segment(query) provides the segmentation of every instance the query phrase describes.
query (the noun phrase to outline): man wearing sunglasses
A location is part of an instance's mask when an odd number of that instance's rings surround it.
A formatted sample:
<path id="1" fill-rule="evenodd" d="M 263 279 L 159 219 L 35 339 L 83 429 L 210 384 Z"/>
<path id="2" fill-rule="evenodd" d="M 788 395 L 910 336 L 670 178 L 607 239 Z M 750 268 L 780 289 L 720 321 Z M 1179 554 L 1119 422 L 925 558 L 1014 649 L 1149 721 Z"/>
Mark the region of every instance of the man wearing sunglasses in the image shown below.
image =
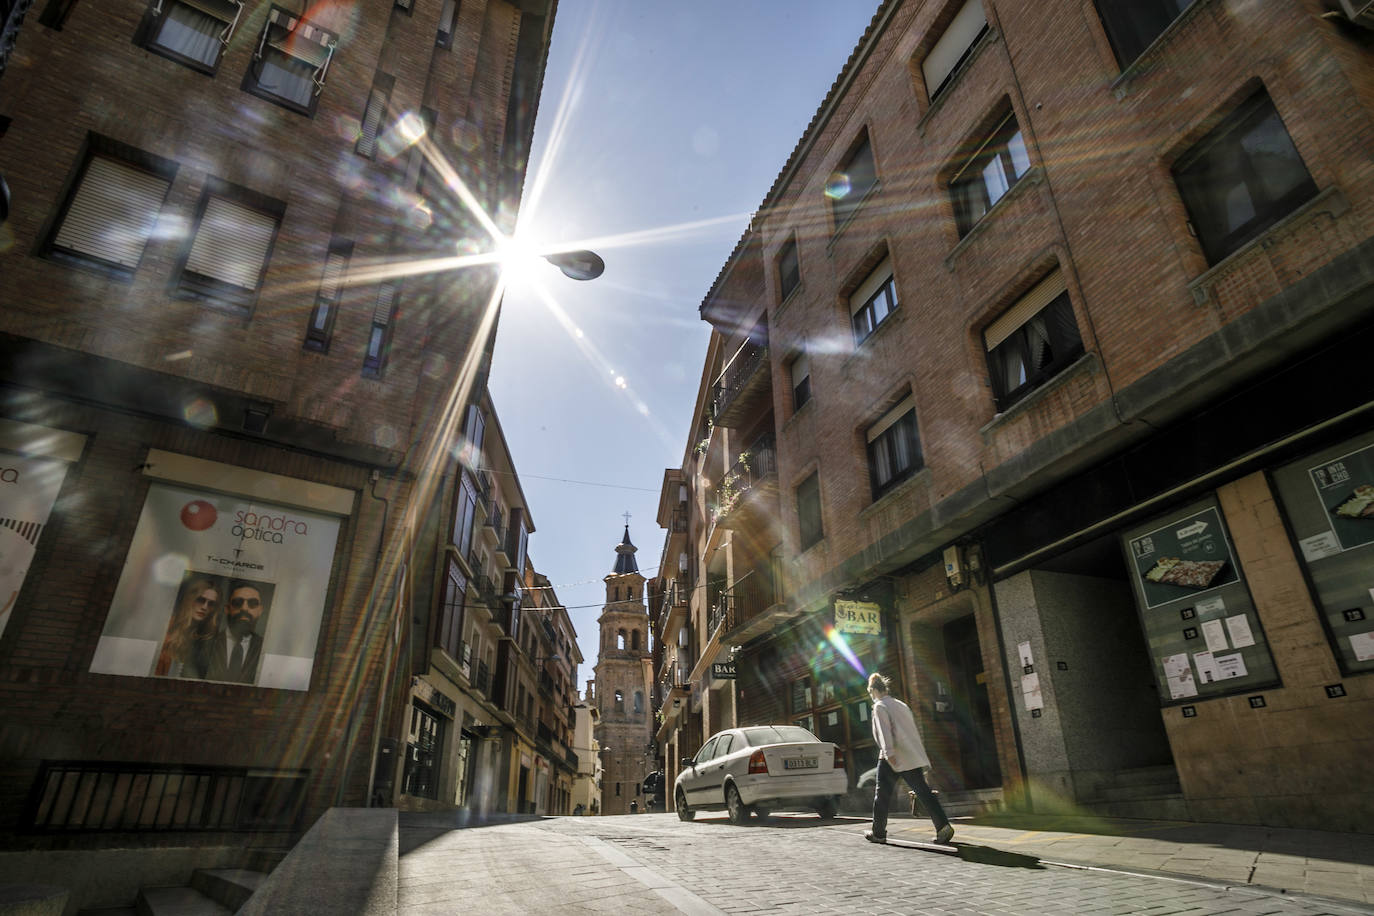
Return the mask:
<path id="1" fill-rule="evenodd" d="M 263 638 L 256 630 L 257 623 L 266 609 L 259 588 L 246 582 L 233 582 L 230 587 L 228 600 L 224 604 L 224 627 L 211 649 L 206 671 L 206 680 L 253 684 L 261 654 Z"/>

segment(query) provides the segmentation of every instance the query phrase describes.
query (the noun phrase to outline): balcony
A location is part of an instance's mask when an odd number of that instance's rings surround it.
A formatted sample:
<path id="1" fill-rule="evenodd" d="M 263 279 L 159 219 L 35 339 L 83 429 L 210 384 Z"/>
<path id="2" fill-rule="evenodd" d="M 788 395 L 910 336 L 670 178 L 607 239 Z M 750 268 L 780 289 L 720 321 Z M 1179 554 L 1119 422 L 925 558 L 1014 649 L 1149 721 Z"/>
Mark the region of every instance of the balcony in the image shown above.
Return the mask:
<path id="1" fill-rule="evenodd" d="M 494 614 L 498 614 L 504 610 L 500 592 L 489 576 L 482 574 L 476 577 L 476 583 L 479 596 L 481 600 Z"/>
<path id="2" fill-rule="evenodd" d="M 715 527 L 735 530 L 775 521 L 777 516 L 776 506 L 771 499 L 777 492 L 777 468 L 775 439 L 771 432 L 758 437 L 748 448 L 741 452 L 735 463 L 723 477 L 713 493 L 711 512 Z"/>
<path id="3" fill-rule="evenodd" d="M 656 635 L 660 646 L 670 643 L 667 634 L 674 633 L 684 623 L 688 613 L 689 606 L 690 586 L 686 586 L 678 580 L 671 580 L 664 592 L 659 618 L 660 623 Z"/>
<path id="4" fill-rule="evenodd" d="M 771 402 L 771 376 L 768 363 L 768 345 L 751 338 L 732 356 L 713 386 L 711 412 L 715 425 L 736 428 L 745 425 L 744 421 Z"/>
<path id="5" fill-rule="evenodd" d="M 485 695 L 490 699 L 491 693 L 491 672 L 488 664 L 484 661 L 478 661 L 476 668 L 476 676 L 472 682 L 473 687 Z"/>

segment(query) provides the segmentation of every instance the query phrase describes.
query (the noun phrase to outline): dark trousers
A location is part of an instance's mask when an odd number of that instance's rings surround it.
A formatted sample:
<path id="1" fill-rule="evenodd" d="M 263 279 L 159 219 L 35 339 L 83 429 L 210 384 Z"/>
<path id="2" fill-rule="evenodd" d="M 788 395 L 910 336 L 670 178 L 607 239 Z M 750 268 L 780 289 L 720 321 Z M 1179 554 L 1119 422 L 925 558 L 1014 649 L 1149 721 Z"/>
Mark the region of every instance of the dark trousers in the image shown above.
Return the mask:
<path id="1" fill-rule="evenodd" d="M 917 795 L 923 808 L 930 815 L 937 831 L 950 823 L 940 803 L 927 783 L 921 769 L 913 769 L 898 774 L 885 759 L 879 761 L 872 817 L 872 831 L 876 837 L 885 837 L 888 817 L 888 811 L 899 775 Z"/>

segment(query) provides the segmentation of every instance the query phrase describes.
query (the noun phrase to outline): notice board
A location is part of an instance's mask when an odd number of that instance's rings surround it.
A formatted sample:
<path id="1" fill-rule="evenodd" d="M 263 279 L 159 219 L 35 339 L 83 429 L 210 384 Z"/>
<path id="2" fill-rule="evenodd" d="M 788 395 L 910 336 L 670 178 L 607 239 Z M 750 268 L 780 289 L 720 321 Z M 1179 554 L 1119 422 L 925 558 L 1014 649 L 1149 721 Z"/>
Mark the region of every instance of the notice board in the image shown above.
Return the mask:
<path id="1" fill-rule="evenodd" d="M 1161 697 L 1164 705 L 1249 691 L 1277 684 L 1278 675 L 1216 499 L 1209 497 L 1130 528 L 1122 535 L 1134 592 Z"/>

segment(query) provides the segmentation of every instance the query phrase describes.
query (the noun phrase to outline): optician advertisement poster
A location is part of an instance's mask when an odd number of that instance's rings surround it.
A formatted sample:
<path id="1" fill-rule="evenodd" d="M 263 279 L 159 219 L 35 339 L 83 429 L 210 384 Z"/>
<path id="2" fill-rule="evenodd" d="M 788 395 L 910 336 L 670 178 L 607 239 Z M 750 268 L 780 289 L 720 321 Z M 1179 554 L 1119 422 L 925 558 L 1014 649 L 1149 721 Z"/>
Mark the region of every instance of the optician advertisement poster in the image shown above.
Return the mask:
<path id="1" fill-rule="evenodd" d="M 185 486 L 155 483 L 150 486 L 91 667 L 92 673 L 215 681 L 303 691 L 309 686 L 340 525 L 338 518 L 316 512 Z"/>
<path id="2" fill-rule="evenodd" d="M 4 632 L 28 572 L 41 535 L 66 476 L 68 462 L 54 458 L 30 457 L 0 452 L 0 636 Z"/>

